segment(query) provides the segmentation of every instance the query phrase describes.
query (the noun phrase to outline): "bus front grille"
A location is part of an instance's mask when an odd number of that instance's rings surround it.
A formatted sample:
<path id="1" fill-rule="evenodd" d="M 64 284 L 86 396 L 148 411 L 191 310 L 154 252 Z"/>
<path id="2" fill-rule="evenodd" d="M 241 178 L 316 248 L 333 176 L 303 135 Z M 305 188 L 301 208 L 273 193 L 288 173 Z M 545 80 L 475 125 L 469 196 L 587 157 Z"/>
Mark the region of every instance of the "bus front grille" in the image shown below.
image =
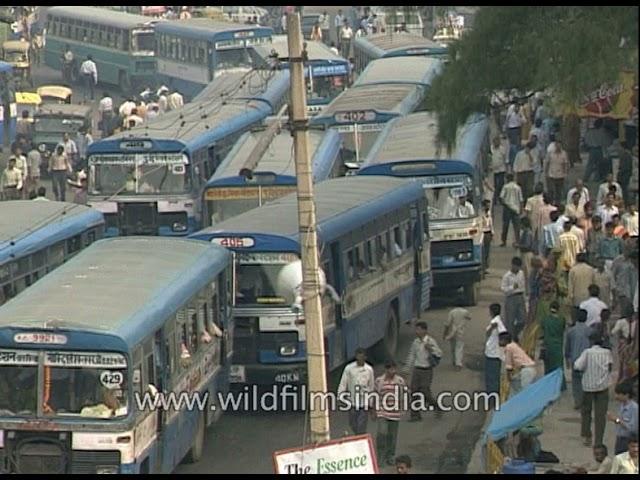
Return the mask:
<path id="1" fill-rule="evenodd" d="M 435 241 L 431 242 L 431 254 L 432 258 L 451 256 L 455 257 L 459 253 L 470 251 L 473 252 L 473 242 L 469 238 L 464 240 L 440 241 Z"/>
<path id="2" fill-rule="evenodd" d="M 257 362 L 258 358 L 258 351 L 257 353 L 259 331 L 258 330 L 258 317 L 235 317 L 233 348 L 233 364 L 251 364 Z"/>
<path id="3" fill-rule="evenodd" d="M 120 451 L 73 451 L 71 474 L 97 474 L 99 468 L 110 467 L 119 467 L 121 459 L 120 459 Z"/>
<path id="4" fill-rule="evenodd" d="M 145 203 L 123 203 L 119 205 L 120 228 L 122 236 L 145 235 L 158 235 L 157 212 L 156 204 L 152 202 Z"/>
<path id="5" fill-rule="evenodd" d="M 23 474 L 61 474 L 68 473 L 68 451 L 62 442 L 52 441 L 46 438 L 36 438 L 18 442 L 14 450 L 11 460 L 12 464 L 9 469 L 12 473 Z"/>

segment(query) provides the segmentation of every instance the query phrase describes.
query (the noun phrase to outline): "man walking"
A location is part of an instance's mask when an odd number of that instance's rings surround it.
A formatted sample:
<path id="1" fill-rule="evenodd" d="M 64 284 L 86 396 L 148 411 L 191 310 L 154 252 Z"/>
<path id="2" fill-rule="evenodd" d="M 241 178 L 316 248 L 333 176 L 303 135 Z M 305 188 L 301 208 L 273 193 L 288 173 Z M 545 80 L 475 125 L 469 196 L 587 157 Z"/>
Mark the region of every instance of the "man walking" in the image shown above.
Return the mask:
<path id="1" fill-rule="evenodd" d="M 544 166 L 544 171 L 547 182 L 547 188 L 551 196 L 552 202 L 556 204 L 560 204 L 563 198 L 565 182 L 568 175 L 569 167 L 569 162 L 567 152 L 563 149 L 560 141 L 556 140 L 552 149 L 545 157 Z"/>
<path id="2" fill-rule="evenodd" d="M 491 244 L 494 234 L 492 213 L 491 210 L 491 202 L 488 200 L 483 200 L 482 205 L 483 210 L 482 215 L 483 241 L 482 249 L 483 253 L 483 267 L 484 273 L 487 273 L 489 268 Z"/>
<path id="3" fill-rule="evenodd" d="M 0 184 L 5 200 L 19 200 L 23 186 L 22 174 L 21 171 L 16 168 L 16 161 L 15 157 L 10 157 L 6 168 L 3 172 L 0 180 Z"/>
<path id="4" fill-rule="evenodd" d="M 534 180 L 534 159 L 532 150 L 535 145 L 531 142 L 527 142 L 524 148 L 517 153 L 513 165 L 513 172 L 515 173 L 517 182 L 522 189 L 523 198 L 528 199 L 533 194 Z"/>
<path id="5" fill-rule="evenodd" d="M 82 64 L 80 68 L 80 72 L 84 80 L 85 86 L 90 92 L 91 100 L 94 100 L 94 87 L 98 82 L 98 74 L 96 65 L 93 60 L 92 55 L 88 55 L 86 60 Z M 86 101 L 86 89 L 83 96 Z"/>
<path id="6" fill-rule="evenodd" d="M 442 412 L 432 394 L 431 389 L 433 378 L 433 369 L 439 362 L 442 357 L 442 352 L 434 339 L 427 334 L 428 327 L 425 322 L 417 322 L 415 329 L 416 337 L 411 346 L 405 364 L 404 370 L 405 374 L 411 373 L 411 386 L 412 396 L 418 393 L 422 394 L 428 405 L 434 405 L 439 416 Z M 420 412 L 412 410 L 411 415 L 411 421 L 420 421 L 422 418 Z"/>
<path id="7" fill-rule="evenodd" d="M 507 373 L 507 378 L 510 383 L 510 397 L 515 395 L 532 383 L 535 379 L 537 373 L 535 363 L 519 345 L 513 341 L 512 336 L 507 332 L 499 335 L 499 345 L 504 348 L 505 358 L 505 369 Z"/>
<path id="8" fill-rule="evenodd" d="M 463 366 L 464 342 L 464 332 L 467 322 L 471 320 L 471 315 L 469 311 L 463 308 L 457 307 L 450 311 L 447 322 L 445 324 L 443 339 L 450 342 L 451 346 L 453 364 L 456 371 L 460 371 Z"/>
<path id="9" fill-rule="evenodd" d="M 580 304 L 589 298 L 589 286 L 595 283 L 595 269 L 587 264 L 587 257 L 586 253 L 579 253 L 576 258 L 576 263 L 569 272 L 568 281 L 568 299 L 573 307 L 572 310 L 572 318 L 575 323 Z"/>
<path id="10" fill-rule="evenodd" d="M 567 194 L 566 201 L 567 204 L 570 204 L 574 194 L 577 193 L 579 194 L 579 204 L 583 209 L 586 203 L 590 202 L 590 195 L 588 189 L 584 185 L 583 179 L 577 179 L 574 187 L 569 190 Z"/>
<path id="11" fill-rule="evenodd" d="M 100 124 L 103 138 L 106 137 L 111 136 L 113 132 L 114 118 L 114 111 L 113 100 L 107 91 L 103 92 L 103 97 L 100 101 L 98 106 L 98 110 L 100 115 Z"/>
<path id="12" fill-rule="evenodd" d="M 51 156 L 49 163 L 49 171 L 52 177 L 52 186 L 56 201 L 65 201 L 66 197 L 66 176 L 72 172 L 72 167 L 62 145 L 58 145 L 56 148 L 56 152 Z"/>
<path id="13" fill-rule="evenodd" d="M 392 361 L 388 361 L 385 365 L 385 373 L 375 380 L 375 389 L 379 397 L 379 403 L 377 413 L 377 423 L 378 421 L 376 442 L 377 450 L 377 458 L 379 463 L 386 462 L 388 466 L 394 465 L 394 460 L 399 426 L 400 420 L 404 412 L 402 406 L 402 401 L 403 395 L 406 390 L 406 385 L 404 380 L 401 376 L 397 374 L 397 365 Z"/>
<path id="14" fill-rule="evenodd" d="M 356 360 L 348 364 L 343 372 L 338 388 L 337 394 L 346 396 L 350 405 L 349 416 L 349 424 L 354 436 L 367 433 L 368 411 L 368 406 L 366 402 L 367 395 L 374 391 L 374 371 L 370 364 L 366 364 L 366 351 L 362 348 L 358 348 L 355 353 Z"/>
<path id="15" fill-rule="evenodd" d="M 500 197 L 503 207 L 502 247 L 506 246 L 507 237 L 510 223 L 513 225 L 515 244 L 519 243 L 519 219 L 523 202 L 523 195 L 521 187 L 514 181 L 514 177 L 511 173 L 506 175 L 507 184 L 503 188 Z"/>
<path id="16" fill-rule="evenodd" d="M 594 284 L 588 286 L 589 298 L 581 303 L 579 307 L 587 312 L 587 318 L 586 323 L 588 327 L 593 327 L 601 321 L 601 312 L 609 307 L 599 298 L 600 290 L 598 286 Z"/>
<path id="17" fill-rule="evenodd" d="M 496 202 L 500 195 L 505 182 L 505 175 L 507 170 L 508 158 L 507 159 L 508 151 L 508 143 L 505 134 L 501 136 L 495 136 L 491 146 L 491 164 L 494 177 L 494 202 Z"/>
<path id="18" fill-rule="evenodd" d="M 606 418 L 609 396 L 610 373 L 612 369 L 613 361 L 610 350 L 603 348 L 603 340 L 600 335 L 592 333 L 590 340 L 593 346 L 585 350 L 574 363 L 574 368 L 583 372 L 582 380 L 583 400 L 581 414 L 581 434 L 585 446 L 592 447 L 592 439 L 597 445 L 602 444 L 606 425 Z M 592 435 L 592 409 L 594 414 L 593 418 L 595 425 L 595 440 Z"/>
<path id="19" fill-rule="evenodd" d="M 344 20 L 344 24 L 340 31 L 340 35 L 341 55 L 346 58 L 350 58 L 351 43 L 353 35 L 353 31 L 349 24 L 348 20 Z"/>
<path id="20" fill-rule="evenodd" d="M 339 9 L 337 14 L 334 18 L 334 24 L 336 35 L 336 40 L 339 45 L 341 36 L 340 37 L 341 29 L 345 20 L 345 18 L 342 13 L 342 9 Z"/>
<path id="21" fill-rule="evenodd" d="M 583 401 L 582 380 L 582 371 L 578 370 L 574 368 L 575 363 L 582 353 L 591 346 L 589 338 L 592 333 L 592 329 L 586 325 L 587 315 L 586 310 L 578 309 L 576 315 L 576 324 L 569 329 L 565 338 L 564 353 L 567 369 L 572 369 L 572 392 L 575 410 L 581 410 Z"/>
<path id="22" fill-rule="evenodd" d="M 323 41 L 326 45 L 330 45 L 330 17 L 326 10 L 325 10 L 319 20 L 320 25 L 322 33 L 322 37 Z"/>
<path id="23" fill-rule="evenodd" d="M 503 352 L 499 345 L 499 335 L 508 331 L 500 317 L 501 309 L 501 304 L 495 303 L 490 306 L 489 311 L 491 319 L 489 324 L 486 329 L 485 358 L 485 388 L 487 393 L 500 393 L 500 383 L 501 365 L 503 357 Z"/>
<path id="24" fill-rule="evenodd" d="M 501 289 L 505 296 L 505 317 L 507 329 L 514 339 L 517 339 L 521 330 L 524 326 L 526 316 L 524 295 L 525 289 L 525 278 L 522 269 L 522 260 L 518 257 L 513 257 L 511 263 L 511 269 L 503 275 L 501 285 Z"/>

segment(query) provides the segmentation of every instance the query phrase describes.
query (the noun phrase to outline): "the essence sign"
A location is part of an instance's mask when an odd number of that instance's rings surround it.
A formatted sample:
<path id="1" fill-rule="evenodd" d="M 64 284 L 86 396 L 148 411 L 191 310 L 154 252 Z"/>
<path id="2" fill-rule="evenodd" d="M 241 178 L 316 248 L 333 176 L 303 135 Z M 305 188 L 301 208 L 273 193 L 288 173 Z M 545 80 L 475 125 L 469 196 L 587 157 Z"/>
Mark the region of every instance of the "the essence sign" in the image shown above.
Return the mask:
<path id="1" fill-rule="evenodd" d="M 370 435 L 363 435 L 359 436 L 348 437 L 315 446 L 310 446 L 279 451 L 273 454 L 275 473 L 280 474 L 378 474 L 378 468 L 372 442 Z"/>

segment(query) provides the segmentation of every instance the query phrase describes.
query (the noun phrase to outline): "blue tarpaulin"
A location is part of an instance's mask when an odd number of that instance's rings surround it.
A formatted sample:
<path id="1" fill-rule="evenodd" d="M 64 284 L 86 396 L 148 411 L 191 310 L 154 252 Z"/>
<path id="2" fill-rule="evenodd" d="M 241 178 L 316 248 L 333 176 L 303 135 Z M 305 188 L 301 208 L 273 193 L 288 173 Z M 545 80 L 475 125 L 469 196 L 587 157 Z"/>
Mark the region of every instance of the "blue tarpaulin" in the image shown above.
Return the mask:
<path id="1" fill-rule="evenodd" d="M 494 413 L 492 420 L 484 436 L 483 443 L 485 443 L 490 439 L 494 441 L 500 440 L 515 431 L 526 426 L 541 414 L 548 405 L 558 399 L 561 393 L 562 375 L 562 369 L 557 369 L 533 383 L 501 405 L 500 410 Z"/>

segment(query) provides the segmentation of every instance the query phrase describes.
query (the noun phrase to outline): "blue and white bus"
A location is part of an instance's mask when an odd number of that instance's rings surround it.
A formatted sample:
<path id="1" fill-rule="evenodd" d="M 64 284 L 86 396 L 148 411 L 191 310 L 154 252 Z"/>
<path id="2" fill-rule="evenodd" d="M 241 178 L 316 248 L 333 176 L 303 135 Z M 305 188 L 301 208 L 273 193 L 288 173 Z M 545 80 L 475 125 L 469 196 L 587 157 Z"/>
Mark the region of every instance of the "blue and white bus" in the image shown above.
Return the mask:
<path id="1" fill-rule="evenodd" d="M 193 98 L 216 77 L 222 74 L 234 71 L 247 72 L 253 67 L 249 50 L 252 46 L 270 42 L 273 32 L 272 28 L 221 22 L 216 22 L 209 19 L 189 19 L 159 23 L 156 27 L 156 49 L 158 80 L 173 89 L 178 89 L 188 99 Z"/>
<path id="2" fill-rule="evenodd" d="M 320 264 L 327 282 L 341 298 L 341 304 L 336 306 L 335 295 L 323 294 L 322 305 L 328 369 L 335 369 L 354 356 L 357 347 L 370 348 L 377 359 L 393 357 L 397 351 L 399 325 L 416 317 L 429 306 L 431 281 L 429 253 L 427 201 L 419 182 L 389 178 L 352 176 L 323 181 L 315 186 L 315 197 Z M 303 383 L 306 375 L 305 315 L 296 305 L 294 291 L 301 281 L 299 225 L 296 194 L 290 194 L 195 234 L 193 238 L 226 246 L 236 253 L 235 351 L 231 377 L 233 383 L 264 385 Z"/>
<path id="3" fill-rule="evenodd" d="M 320 111 L 350 85 L 350 61 L 336 54 L 324 43 L 316 41 L 307 41 L 305 45 L 307 59 L 304 64 L 305 79 L 307 90 L 307 112 L 311 115 L 315 115 Z M 287 36 L 276 36 L 271 44 L 257 45 L 254 49 L 255 63 L 258 68 L 289 68 L 289 57 Z"/>
<path id="4" fill-rule="evenodd" d="M 476 305 L 482 272 L 482 258 L 483 231 L 481 222 L 482 212 L 481 203 L 483 199 L 482 189 L 489 151 L 489 123 L 486 117 L 479 115 L 472 116 L 458 132 L 456 145 L 449 151 L 437 142 L 438 126 L 436 117 L 433 113 L 422 112 L 394 120 L 384 130 L 359 171 L 359 175 L 381 175 L 404 178 L 418 178 L 424 186 L 429 205 L 429 220 L 431 236 L 431 254 L 433 269 L 434 289 L 442 290 L 462 288 L 467 305 Z"/>
<path id="5" fill-rule="evenodd" d="M 88 203 L 105 214 L 107 225 L 106 236 L 151 235 L 185 236 L 201 228 L 201 203 L 204 186 L 241 135 L 262 122 L 268 116 L 278 112 L 286 102 L 289 85 L 289 72 L 272 72 L 268 78 L 257 72 L 246 74 L 229 74 L 229 80 L 235 78 L 236 91 L 230 91 L 228 96 L 221 91 L 185 105 L 182 109 L 164 114 L 150 122 L 94 143 L 88 148 L 89 180 Z M 254 89 L 250 96 L 239 87 L 244 82 Z"/>
<path id="6" fill-rule="evenodd" d="M 217 403 L 218 393 L 228 392 L 228 375 L 232 352 L 232 255 L 226 249 L 190 240 L 148 237 L 101 240 L 0 309 L 0 473 L 60 474 L 170 473 L 184 459 L 195 462 L 202 457 L 207 427 L 220 417 L 222 408 L 208 408 Z M 206 409 L 153 409 L 143 404 L 159 393 L 196 394 L 207 401 Z"/>
<path id="7" fill-rule="evenodd" d="M 0 201 L 0 305 L 16 295 L 102 237 L 104 233 L 104 219 L 101 213 L 88 207 L 71 203 L 47 201 L 18 201 Z"/>
<path id="8" fill-rule="evenodd" d="M 11 142 L 15 139 L 15 130 L 16 126 L 17 110 L 15 94 L 15 85 L 12 66 L 8 63 L 0 61 L 0 146 L 4 142 L 5 128 L 9 127 L 9 138 Z M 10 105 L 10 111 L 6 113 L 4 107 L 5 103 Z"/>
<path id="9" fill-rule="evenodd" d="M 412 57 L 417 56 L 424 56 L 445 59 L 447 55 L 447 47 L 420 35 L 408 33 L 395 33 L 389 31 L 385 33 L 356 37 L 354 40 L 354 53 L 355 69 L 357 73 L 362 72 L 371 61 L 381 58 L 400 57 L 408 56 Z"/>
<path id="10" fill-rule="evenodd" d="M 353 160 L 349 162 L 349 167 L 356 167 L 366 155 L 387 122 L 394 118 L 425 109 L 426 93 L 436 75 L 441 71 L 442 62 L 437 59 L 422 57 L 413 58 L 397 57 L 380 59 L 372 62 L 354 83 L 352 87 L 341 94 L 317 115 L 310 120 L 311 125 L 321 125 L 327 128 L 334 128 L 342 134 L 346 151 L 350 152 Z"/>
<path id="11" fill-rule="evenodd" d="M 259 131 L 245 133 L 237 142 L 205 187 L 203 203 L 204 207 L 203 222 L 205 226 L 215 225 L 277 198 L 296 191 L 297 184 L 293 142 L 293 138 L 290 131 L 285 129 L 273 132 L 263 126 Z M 314 182 L 318 182 L 344 174 L 341 154 L 341 142 L 339 134 L 332 130 L 326 131 L 310 130 L 309 135 L 309 144 Z"/>

